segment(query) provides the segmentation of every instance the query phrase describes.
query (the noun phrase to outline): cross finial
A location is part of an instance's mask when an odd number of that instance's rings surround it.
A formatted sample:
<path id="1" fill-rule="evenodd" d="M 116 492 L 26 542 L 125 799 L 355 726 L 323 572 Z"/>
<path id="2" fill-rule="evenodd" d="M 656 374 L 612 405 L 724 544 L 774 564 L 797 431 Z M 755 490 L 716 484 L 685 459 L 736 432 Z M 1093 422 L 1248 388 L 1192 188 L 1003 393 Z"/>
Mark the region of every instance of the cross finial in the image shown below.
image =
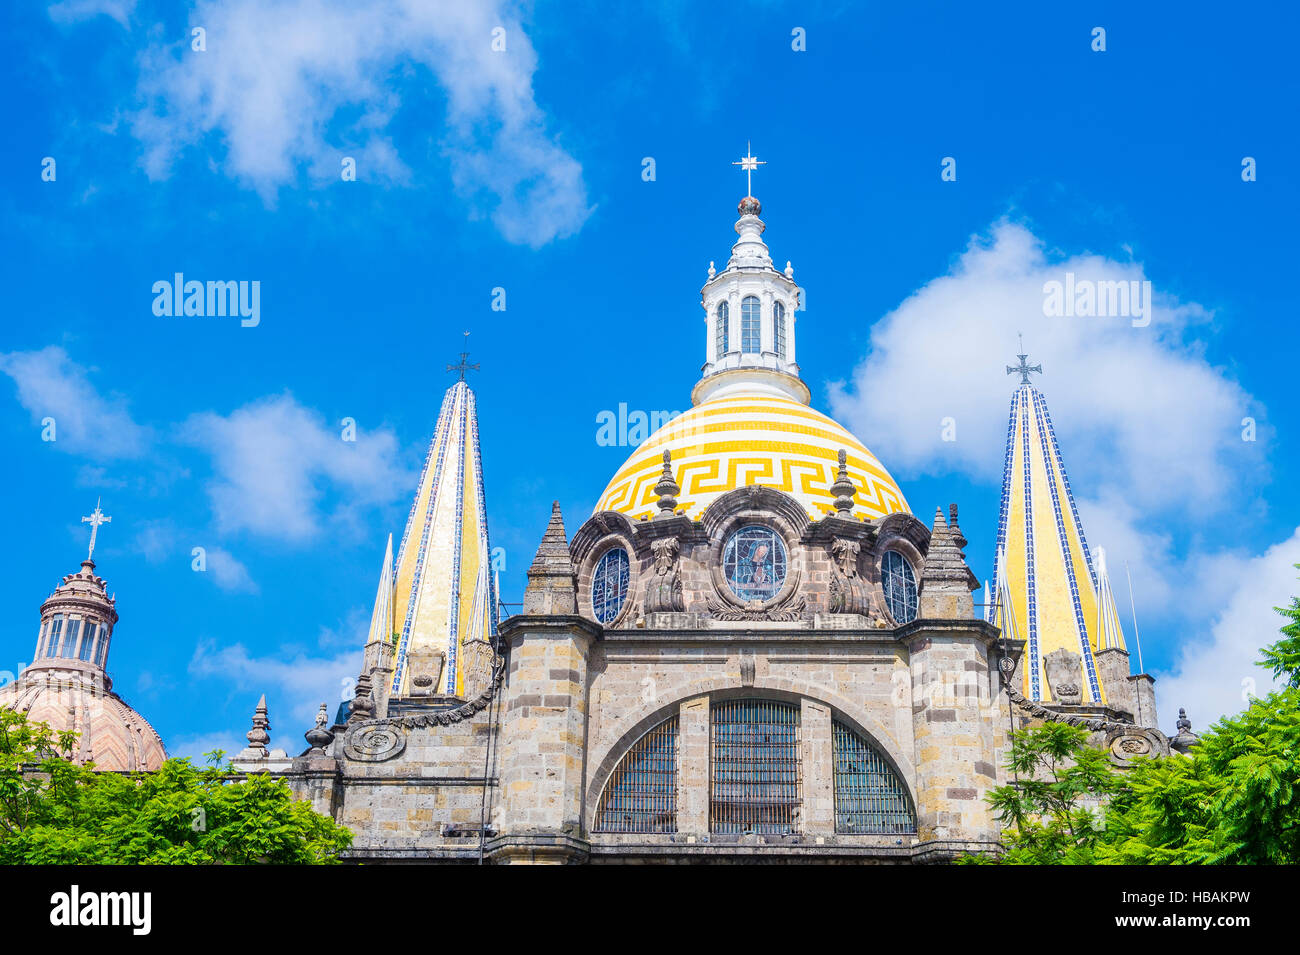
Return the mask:
<path id="1" fill-rule="evenodd" d="M 459 381 L 464 381 L 465 377 L 466 371 L 473 370 L 477 371 L 480 367 L 479 363 L 469 363 L 467 360 L 469 355 L 468 351 L 463 351 L 460 355 L 460 361 L 456 364 L 448 364 L 446 367 L 447 371 L 459 371 Z M 470 331 L 465 331 L 466 345 Z"/>
<path id="2" fill-rule="evenodd" d="M 82 518 L 82 523 L 88 523 L 92 526 L 87 560 L 93 559 L 93 553 L 97 538 L 97 533 L 100 525 L 111 522 L 111 517 L 103 514 L 100 506 L 102 498 L 97 499 L 96 507 L 91 516 L 86 516 Z"/>
<path id="3" fill-rule="evenodd" d="M 752 148 L 749 142 L 747 142 L 747 155 L 740 160 L 732 163 L 732 165 L 738 165 L 747 172 L 747 197 L 752 199 L 752 172 L 760 165 L 768 164 L 764 161 L 761 161 L 752 155 Z"/>
<path id="4" fill-rule="evenodd" d="M 1018 336 L 1020 339 L 1020 347 L 1021 353 L 1017 356 L 1019 360 L 1018 366 L 1006 366 L 1006 374 L 1012 374 L 1019 373 L 1022 377 L 1021 384 L 1030 384 L 1029 374 L 1032 372 L 1042 374 L 1042 364 L 1030 365 L 1027 362 L 1027 354 L 1024 352 L 1022 336 Z"/>

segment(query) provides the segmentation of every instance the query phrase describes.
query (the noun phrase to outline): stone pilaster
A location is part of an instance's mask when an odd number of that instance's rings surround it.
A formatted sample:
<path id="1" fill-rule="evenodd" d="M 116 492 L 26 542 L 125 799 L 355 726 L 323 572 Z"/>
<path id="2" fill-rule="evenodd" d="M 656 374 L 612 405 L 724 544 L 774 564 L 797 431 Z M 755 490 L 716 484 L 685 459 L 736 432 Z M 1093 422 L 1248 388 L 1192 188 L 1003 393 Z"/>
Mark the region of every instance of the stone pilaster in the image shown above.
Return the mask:
<path id="1" fill-rule="evenodd" d="M 835 831 L 832 720 L 829 708 L 805 697 L 802 701 L 800 723 L 803 775 L 803 810 L 802 831 L 811 836 L 833 835 Z"/>
<path id="2" fill-rule="evenodd" d="M 576 576 L 570 556 L 558 502 L 528 575 L 523 613 L 504 622 L 499 630 L 508 647 L 509 659 L 501 731 L 501 830 L 489 846 L 495 863 L 562 863 L 585 860 L 587 845 L 584 821 L 584 795 L 589 651 L 602 630 L 597 624 L 576 615 Z"/>
<path id="3" fill-rule="evenodd" d="M 689 837 L 706 837 L 709 827 L 709 785 L 710 745 L 709 696 L 700 696 L 683 701 L 679 708 L 679 765 L 677 798 L 678 832 Z"/>
<path id="4" fill-rule="evenodd" d="M 1136 709 L 1134 716 L 1135 722 L 1142 727 L 1159 727 L 1154 688 L 1155 678 L 1145 673 L 1128 677 L 1128 681 L 1131 687 Z"/>
<path id="5" fill-rule="evenodd" d="M 916 806 L 921 858 L 937 861 L 965 852 L 989 848 L 998 838 L 998 827 L 985 798 L 997 784 L 999 724 L 1007 719 L 999 695 L 991 694 L 991 649 L 998 631 L 982 620 L 918 620 L 900 629 L 899 638 L 908 647 L 911 671 Z"/>

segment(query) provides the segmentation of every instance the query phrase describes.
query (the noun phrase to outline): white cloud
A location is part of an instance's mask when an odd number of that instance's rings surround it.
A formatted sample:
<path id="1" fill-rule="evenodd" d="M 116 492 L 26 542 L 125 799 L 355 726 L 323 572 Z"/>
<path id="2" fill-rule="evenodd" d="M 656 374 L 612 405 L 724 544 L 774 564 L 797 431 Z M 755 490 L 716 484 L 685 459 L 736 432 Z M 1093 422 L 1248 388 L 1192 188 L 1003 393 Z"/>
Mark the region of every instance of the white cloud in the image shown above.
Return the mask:
<path id="1" fill-rule="evenodd" d="M 107 460 L 139 457 L 149 449 L 151 437 L 149 430 L 135 423 L 121 396 L 102 396 L 91 382 L 87 369 L 71 360 L 65 351 L 56 345 L 36 351 L 0 353 L 0 372 L 9 376 L 17 386 L 19 403 L 30 413 L 33 423 L 43 428 L 46 417 L 54 419 L 53 448 L 70 453 L 81 454 L 96 460 Z"/>
<path id="2" fill-rule="evenodd" d="M 57 23 L 66 24 L 78 23 L 104 15 L 116 21 L 123 27 L 129 27 L 129 21 L 136 5 L 136 0 L 63 0 L 50 5 L 48 12 L 51 19 Z"/>
<path id="3" fill-rule="evenodd" d="M 245 566 L 229 552 L 219 547 L 207 547 L 206 552 L 206 569 L 219 588 L 228 592 L 238 592 L 254 594 L 260 592 Z"/>
<path id="4" fill-rule="evenodd" d="M 1087 280 L 1146 280 L 1142 267 L 1089 254 L 1049 260 L 1041 241 L 1023 226 L 1003 221 L 973 241 L 948 274 L 930 281 L 872 328 L 870 353 L 855 371 L 850 386 L 832 388 L 833 409 L 893 465 L 933 473 L 956 469 L 987 480 L 1001 480 L 1002 457 L 987 450 L 1004 446 L 1010 395 L 1017 380 L 1003 374 L 1004 365 L 1016 363 L 1017 333 L 1022 331 L 1031 363 L 1042 363 L 1045 374 L 1035 382 L 1047 396 L 1059 434 L 1069 435 L 1065 453 L 1072 477 L 1089 476 L 1081 485 L 1101 488 L 1106 481 L 1122 488 L 1124 497 L 1143 507 L 1224 506 L 1223 492 L 1258 459 L 1240 437 L 1240 420 L 1255 407 L 1249 394 L 1206 361 L 1197 344 L 1184 342 L 1187 326 L 1209 319 L 1199 305 L 1181 305 L 1156 289 L 1156 305 L 1149 327 L 1136 327 L 1126 318 L 1045 317 L 1043 286 L 1070 273 Z M 955 417 L 958 441 L 941 441 L 941 419 Z"/>
<path id="5" fill-rule="evenodd" d="M 228 533 L 243 530 L 272 538 L 301 544 L 318 536 L 327 526 L 352 521 L 358 508 L 386 502 L 413 485 L 413 479 L 397 463 L 397 441 L 391 431 L 359 429 L 355 441 L 342 441 L 341 429 L 330 427 L 319 413 L 305 408 L 287 394 L 255 401 L 224 417 L 211 412 L 193 415 L 182 428 L 182 439 L 206 450 L 212 457 L 215 475 L 207 487 L 218 531 Z M 321 508 L 327 490 L 342 491 L 347 501 L 326 514 Z"/>
<path id="6" fill-rule="evenodd" d="M 1203 619 L 1212 620 L 1207 635 L 1190 633 L 1170 674 L 1158 674 L 1157 690 L 1163 723 L 1171 726 L 1179 707 L 1185 707 L 1196 731 L 1203 733 L 1214 719 L 1241 711 L 1246 705 L 1246 691 L 1262 696 L 1274 686 L 1271 671 L 1255 665 L 1261 648 L 1280 640 L 1279 630 L 1286 620 L 1273 609 L 1290 605 L 1292 596 L 1300 595 L 1300 573 L 1293 565 L 1300 563 L 1300 528 L 1289 538 L 1272 546 L 1262 555 L 1248 557 L 1221 553 L 1204 559 L 1194 577 L 1209 587 L 1217 610 Z"/>
<path id="7" fill-rule="evenodd" d="M 204 549 L 204 571 L 219 588 L 227 592 L 256 594 L 261 591 L 243 563 L 227 550 L 202 542 L 202 535 L 183 534 L 173 522 L 164 520 L 142 522 L 135 536 L 134 547 L 151 565 L 172 561 L 193 571 L 193 548 L 201 545 Z"/>
<path id="8" fill-rule="evenodd" d="M 446 116 L 436 135 L 451 165 L 454 187 L 478 215 L 487 214 L 506 240 L 536 247 L 578 231 L 590 212 L 580 164 L 559 145 L 533 95 L 532 80 L 538 61 L 512 2 L 463 3 L 458 0 L 388 0 L 368 5 L 332 0 L 208 0 L 198 3 L 188 22 L 206 30 L 206 52 L 191 51 L 188 36 L 183 44 L 153 44 L 141 57 L 140 94 L 146 104 L 134 117 L 133 131 L 145 147 L 144 166 L 150 177 L 165 178 L 178 155 L 188 147 L 224 145 L 224 171 L 254 188 L 270 203 L 280 187 L 296 182 L 303 168 L 314 183 L 338 181 L 341 156 L 355 156 L 361 181 L 406 184 L 415 178 L 393 143 L 389 128 L 402 106 L 401 84 L 418 91 L 425 69 L 434 75 L 446 96 Z M 505 29 L 505 52 L 492 50 L 493 29 Z M 425 116 L 422 128 L 435 128 L 438 119 Z"/>
<path id="9" fill-rule="evenodd" d="M 869 353 L 848 382 L 831 387 L 831 407 L 890 467 L 915 473 L 962 473 L 987 484 L 1000 484 L 1005 442 L 1010 395 L 1019 380 L 1002 372 L 1015 361 L 1020 331 L 1031 364 L 1042 363 L 1044 374 L 1034 382 L 1046 394 L 1091 547 L 1106 548 L 1111 578 L 1126 621 L 1130 620 L 1125 562 L 1131 571 L 1140 627 L 1166 635 L 1225 611 L 1212 640 L 1186 649 L 1176 678 L 1164 679 L 1158 689 L 1163 723 L 1171 728 L 1178 706 L 1186 706 L 1201 723 L 1239 706 L 1239 679 L 1264 674 L 1249 665 L 1277 627 L 1268 610 L 1293 589 L 1294 575 L 1278 547 L 1256 558 L 1207 553 L 1196 518 L 1241 514 L 1255 506 L 1251 490 L 1265 480 L 1267 443 L 1272 433 L 1258 404 L 1242 387 L 1208 362 L 1194 335 L 1212 329 L 1212 316 L 1196 304 L 1181 303 L 1156 288 L 1149 326 L 1135 328 L 1132 317 L 1048 317 L 1043 286 L 1073 273 L 1077 281 L 1147 281 L 1142 265 L 1093 255 L 1049 255 L 1038 237 L 1022 225 L 1001 221 L 973 240 L 947 273 L 927 283 L 872 327 Z M 1241 441 L 1241 420 L 1250 415 L 1261 421 L 1257 443 Z M 956 419 L 957 441 L 942 441 L 942 419 Z M 1123 626 L 1136 665 L 1132 623 Z"/>
<path id="10" fill-rule="evenodd" d="M 240 643 L 219 648 L 209 640 L 197 645 L 189 666 L 191 676 L 224 679 L 236 689 L 249 693 L 249 717 L 260 694 L 267 693 L 273 733 L 272 747 L 281 747 L 293 754 L 305 748 L 301 735 L 312 725 L 321 702 L 326 702 L 332 719 L 341 699 L 351 699 L 361 661 L 361 644 L 330 656 L 314 656 L 301 649 L 284 648 L 282 656 L 255 657 Z"/>

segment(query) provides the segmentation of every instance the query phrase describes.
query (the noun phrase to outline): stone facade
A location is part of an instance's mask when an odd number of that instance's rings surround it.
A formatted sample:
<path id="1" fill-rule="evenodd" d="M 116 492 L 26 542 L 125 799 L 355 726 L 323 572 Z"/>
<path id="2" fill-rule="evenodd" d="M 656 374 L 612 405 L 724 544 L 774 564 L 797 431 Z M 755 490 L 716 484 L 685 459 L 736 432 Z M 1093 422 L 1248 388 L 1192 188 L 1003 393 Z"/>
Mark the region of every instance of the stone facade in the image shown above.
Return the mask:
<path id="1" fill-rule="evenodd" d="M 697 523 L 663 510 L 658 519 L 633 522 L 616 513 L 594 514 L 568 541 L 557 505 L 530 573 L 523 612 L 501 623 L 501 654 L 484 690 L 473 698 L 401 703 L 369 699 L 343 724 L 308 732 L 314 749 L 293 760 L 239 759 L 240 769 L 281 771 L 301 796 L 357 833 L 350 857 L 358 861 L 484 861 L 497 863 L 793 861 L 932 862 L 993 847 L 999 834 L 984 797 L 1007 779 L 1003 768 L 1009 730 L 1039 719 L 1096 718 L 1099 746 L 1113 742 L 1117 763 L 1128 759 L 1131 740 L 1168 752 L 1163 735 L 1113 721 L 1111 713 L 1071 715 L 1016 705 L 1015 675 L 1022 649 L 975 615 L 956 515 L 937 514 L 932 529 L 903 513 L 870 523 L 832 515 L 815 522 L 780 492 L 746 487 L 718 499 Z M 786 703 L 798 712 L 800 804 L 791 824 L 778 832 L 716 832 L 711 822 L 711 710 L 722 701 L 756 699 Z M 601 832 L 596 813 L 626 756 L 650 730 L 676 718 L 671 832 Z M 872 750 L 902 787 L 915 823 L 908 832 L 846 833 L 837 807 L 836 734 L 850 733 Z M 757 523 L 779 531 L 789 561 L 783 585 L 766 602 L 738 601 L 720 567 L 725 543 L 737 527 Z M 604 625 L 592 615 L 592 589 L 600 558 L 615 546 L 630 555 L 626 600 Z M 881 556 L 888 550 L 904 554 L 917 575 L 918 615 L 904 624 L 892 619 L 881 579 Z M 367 653 L 370 668 L 382 684 L 383 653 Z M 678 610 L 646 610 L 674 593 Z"/>

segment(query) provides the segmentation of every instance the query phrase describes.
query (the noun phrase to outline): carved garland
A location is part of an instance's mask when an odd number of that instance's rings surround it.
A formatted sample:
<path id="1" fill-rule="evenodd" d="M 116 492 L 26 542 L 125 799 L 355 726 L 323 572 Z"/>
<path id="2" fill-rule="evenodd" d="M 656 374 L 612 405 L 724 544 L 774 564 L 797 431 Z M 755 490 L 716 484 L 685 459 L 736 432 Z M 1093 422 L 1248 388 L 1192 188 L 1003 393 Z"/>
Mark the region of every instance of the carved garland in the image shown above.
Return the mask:
<path id="1" fill-rule="evenodd" d="M 487 708 L 501 687 L 505 669 L 504 662 L 498 667 L 491 683 L 479 696 L 452 709 L 421 714 L 412 714 L 359 723 L 348 729 L 344 744 L 344 752 L 351 759 L 364 762 L 385 761 L 399 756 L 405 750 L 406 734 L 401 730 L 420 727 L 446 726 L 467 720 Z"/>

